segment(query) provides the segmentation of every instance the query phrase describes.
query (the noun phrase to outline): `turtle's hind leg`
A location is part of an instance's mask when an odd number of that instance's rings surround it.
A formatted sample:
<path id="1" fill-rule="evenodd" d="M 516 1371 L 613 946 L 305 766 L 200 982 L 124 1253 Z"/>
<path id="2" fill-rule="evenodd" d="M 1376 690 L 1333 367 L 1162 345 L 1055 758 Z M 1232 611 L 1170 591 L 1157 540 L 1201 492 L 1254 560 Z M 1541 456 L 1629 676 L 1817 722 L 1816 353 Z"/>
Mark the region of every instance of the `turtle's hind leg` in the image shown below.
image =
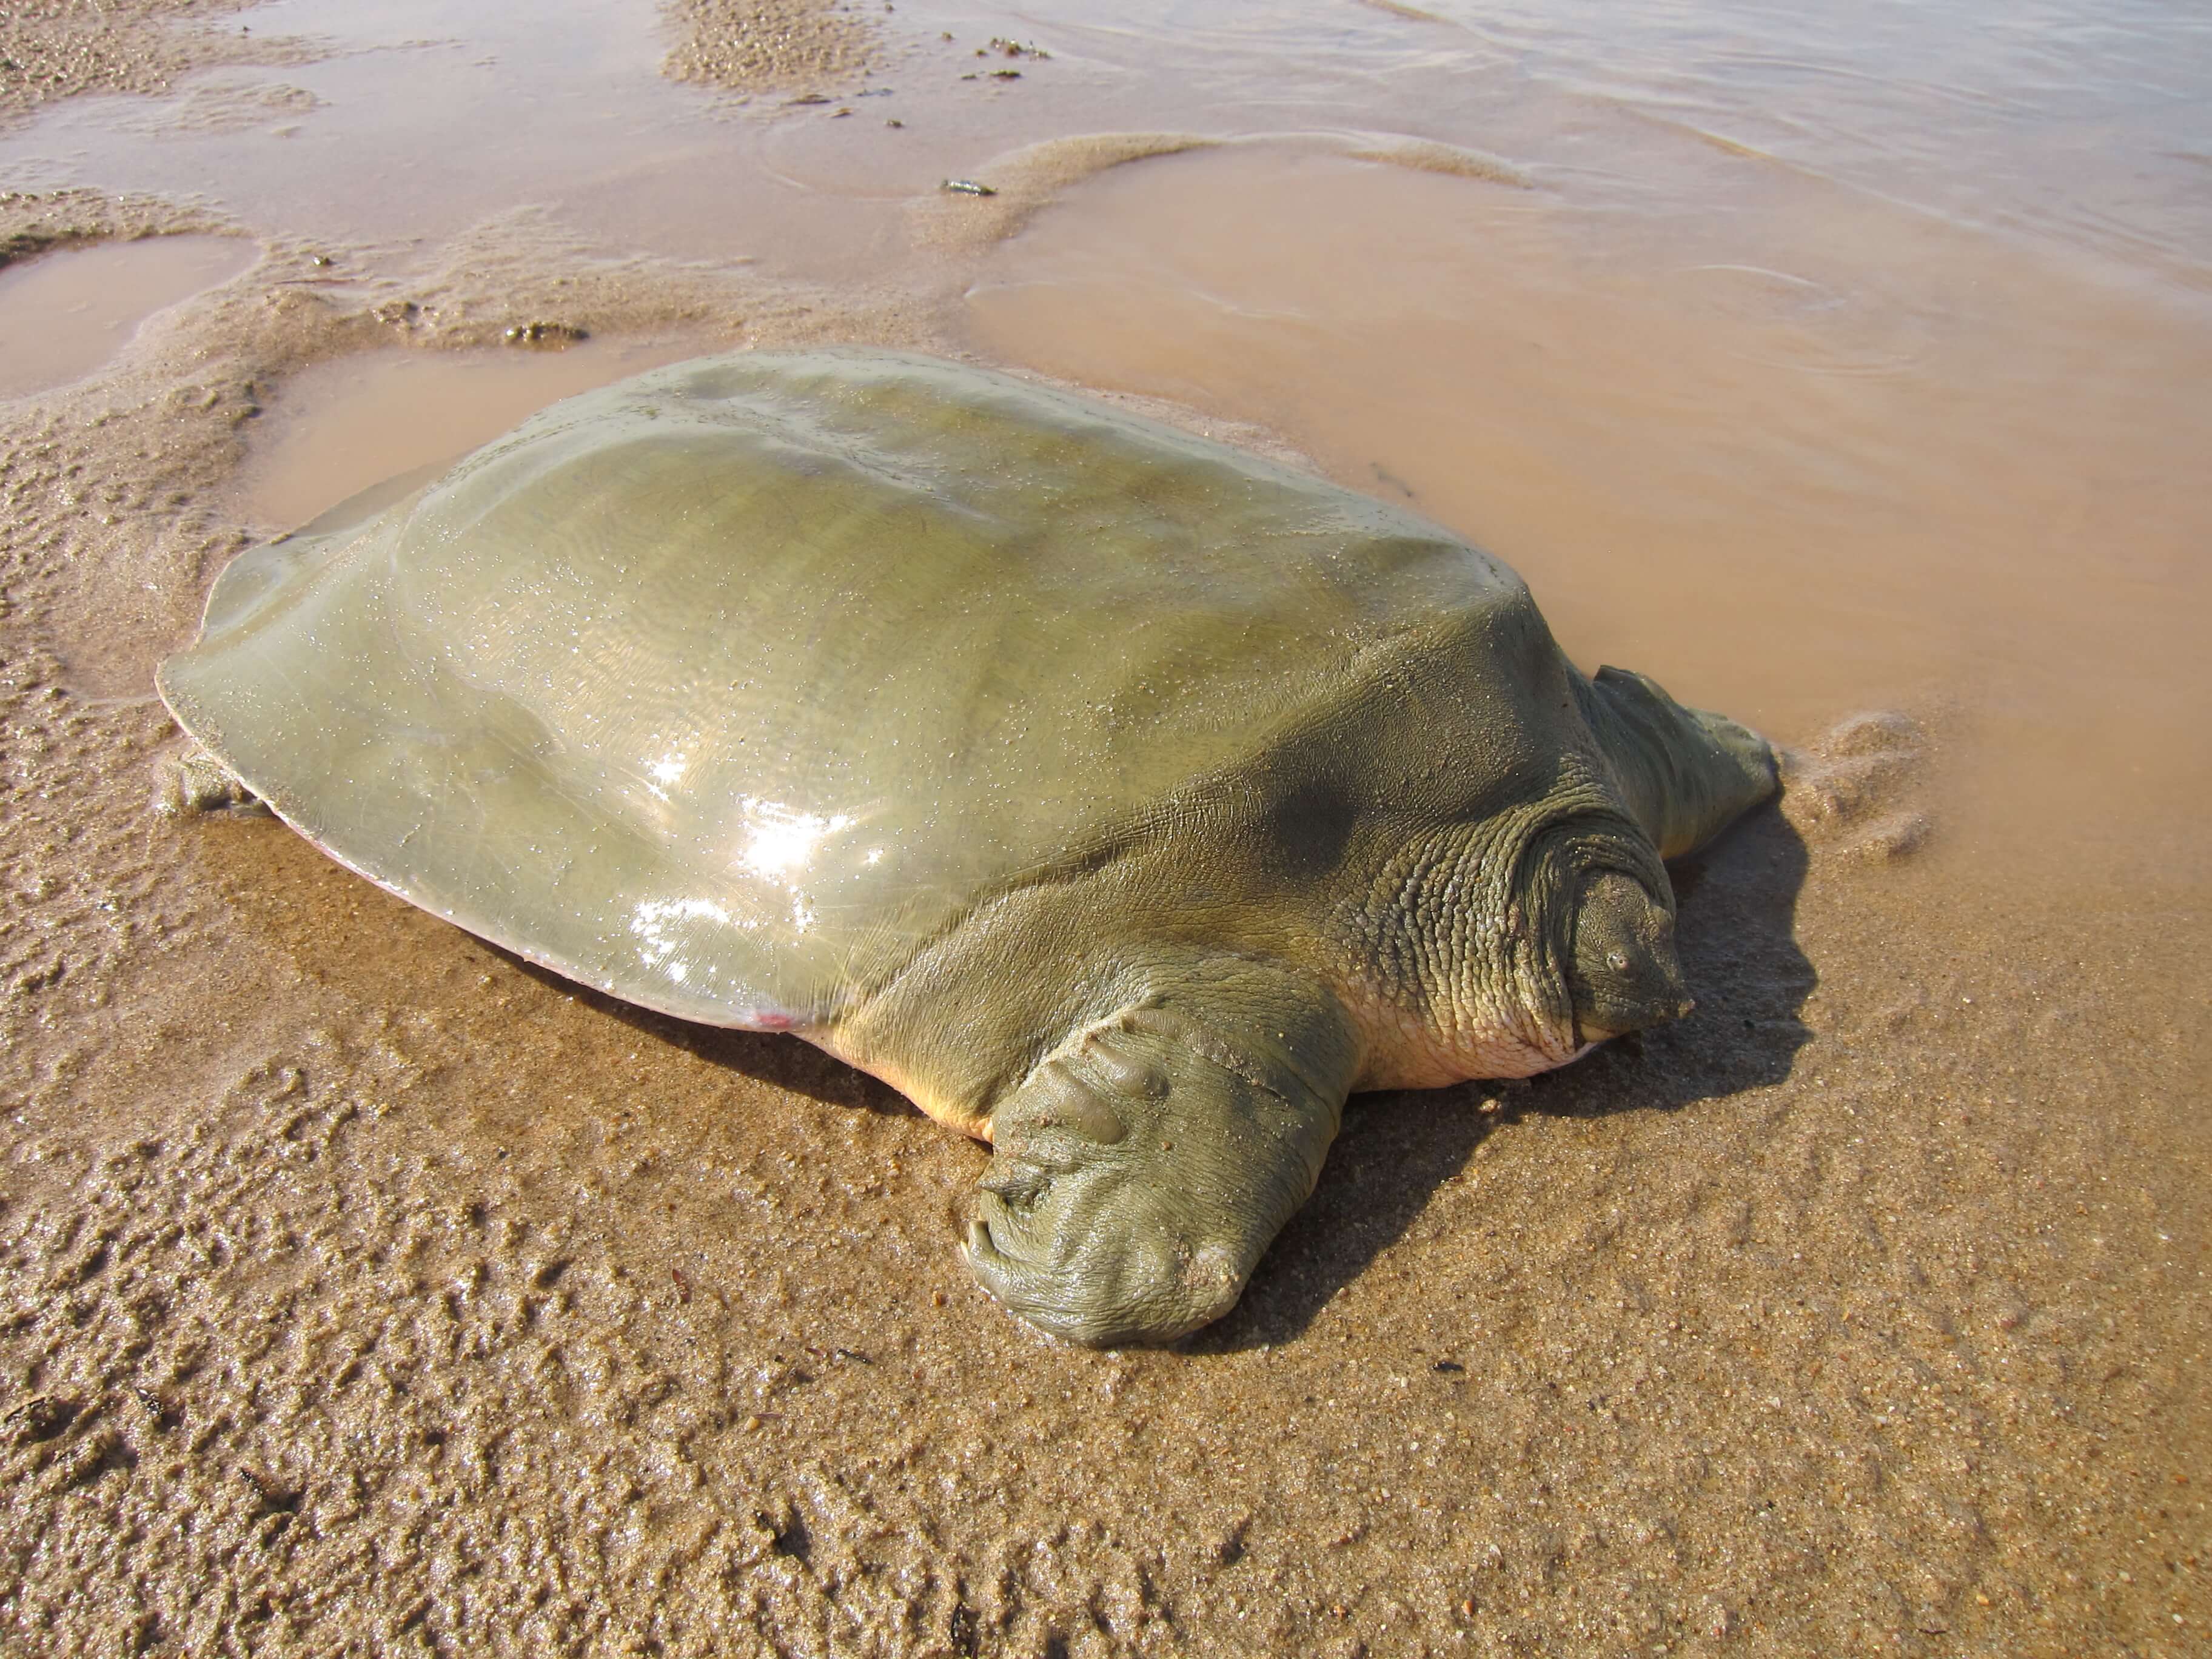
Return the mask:
<path id="1" fill-rule="evenodd" d="M 154 796 L 155 810 L 165 816 L 183 817 L 232 810 L 267 812 L 260 799 L 212 755 L 195 744 L 189 744 L 180 753 L 163 757 L 159 767 Z"/>

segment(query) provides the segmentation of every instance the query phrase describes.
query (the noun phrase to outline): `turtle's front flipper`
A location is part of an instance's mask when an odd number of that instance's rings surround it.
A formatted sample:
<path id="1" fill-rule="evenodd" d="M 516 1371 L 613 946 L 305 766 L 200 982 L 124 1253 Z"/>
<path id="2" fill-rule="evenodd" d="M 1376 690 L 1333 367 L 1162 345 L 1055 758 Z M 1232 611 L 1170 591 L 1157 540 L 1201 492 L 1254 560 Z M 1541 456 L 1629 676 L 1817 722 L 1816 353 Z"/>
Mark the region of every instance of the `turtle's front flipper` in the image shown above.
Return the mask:
<path id="1" fill-rule="evenodd" d="M 1583 708 L 1623 790 L 1631 810 L 1666 859 L 1676 858 L 1705 842 L 1745 811 L 1775 794 L 1778 786 L 1775 758 L 1765 741 L 1724 716 L 1685 708 L 1647 677 L 1607 665 L 1589 682 Z"/>
<path id="2" fill-rule="evenodd" d="M 1314 1188 L 1360 1059 L 1350 1023 L 1328 994 L 1271 969 L 1238 960 L 1178 975 L 1175 988 L 1086 1026 L 1043 1060 L 991 1115 L 994 1153 L 968 1239 L 968 1260 L 982 1285 L 1017 1315 L 1063 1339 L 1099 1346 L 1171 1341 L 1228 1311 L 1268 1243 Z"/>

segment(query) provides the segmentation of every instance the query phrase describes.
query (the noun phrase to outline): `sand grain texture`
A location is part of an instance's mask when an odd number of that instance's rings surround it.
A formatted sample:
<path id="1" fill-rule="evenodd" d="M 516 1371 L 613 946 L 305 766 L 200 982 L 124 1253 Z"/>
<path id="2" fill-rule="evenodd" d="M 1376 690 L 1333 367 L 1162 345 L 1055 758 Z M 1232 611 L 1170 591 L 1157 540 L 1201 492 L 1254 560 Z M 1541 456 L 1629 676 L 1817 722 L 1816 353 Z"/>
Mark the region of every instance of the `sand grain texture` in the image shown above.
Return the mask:
<path id="1" fill-rule="evenodd" d="M 252 0 L 22 0 L 0 9 L 0 124 L 16 119 L 50 100 L 88 93 L 159 94 L 167 91 L 181 75 L 216 65 L 284 64 L 308 61 L 314 52 L 301 40 L 256 34 L 250 23 L 236 21 Z"/>
<path id="2" fill-rule="evenodd" d="M 663 62 L 663 73 L 675 80 L 695 82 L 740 93 L 777 91 L 823 92 L 854 82 L 874 66 L 881 52 L 873 31 L 857 12 L 829 0 L 671 0 L 663 9 L 675 41 Z"/>
<path id="3" fill-rule="evenodd" d="M 491 349 L 532 319 L 606 335 L 696 330 L 702 347 L 832 338 L 947 348 L 951 332 L 923 301 L 780 288 L 713 267 L 599 258 L 522 210 L 462 237 L 426 275 L 270 237 L 254 269 L 160 319 L 87 382 L 0 405 L 0 1639 L 9 1653 L 1071 1655 L 2193 1654 L 2208 1625 L 2207 1032 L 2208 933 L 2189 882 L 2122 868 L 2026 886 L 1955 856 L 1944 835 L 1948 757 L 1972 732 L 1942 708 L 1837 720 L 1791 758 L 1790 794 L 1678 873 L 1692 1018 L 1529 1084 L 1358 1100 L 1322 1184 L 1231 1317 L 1176 1352 L 1103 1354 L 1057 1347 L 1010 1319 L 969 1281 L 953 1240 L 983 1153 L 796 1040 L 679 1026 L 534 971 L 354 878 L 266 817 L 164 817 L 148 805 L 179 738 L 148 687 L 153 661 L 190 633 L 208 581 L 252 532 L 234 490 L 249 437 L 302 368 L 370 351 Z M 5 258 L 103 237 L 243 229 L 210 210 L 76 191 L 0 196 Z M 1084 172 L 1079 144 L 1037 173 L 1039 202 Z"/>

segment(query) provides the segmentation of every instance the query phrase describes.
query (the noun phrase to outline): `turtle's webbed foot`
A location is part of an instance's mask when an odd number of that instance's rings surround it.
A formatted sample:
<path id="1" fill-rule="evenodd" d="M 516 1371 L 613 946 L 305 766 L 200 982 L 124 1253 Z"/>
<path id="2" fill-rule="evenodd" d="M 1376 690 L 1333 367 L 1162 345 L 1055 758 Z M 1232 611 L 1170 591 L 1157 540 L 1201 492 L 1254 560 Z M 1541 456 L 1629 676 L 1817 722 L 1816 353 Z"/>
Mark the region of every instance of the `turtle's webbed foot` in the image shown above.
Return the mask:
<path id="1" fill-rule="evenodd" d="M 1098 1346 L 1170 1342 L 1226 1313 L 1282 1224 L 1310 1192 L 1341 1109 L 1292 1088 L 1297 1102 L 1223 1062 L 1210 1045 L 1184 1040 L 1189 1025 L 1161 1010 L 1134 1010 L 1091 1030 L 1046 1060 L 994 1117 L 994 1160 L 982 1183 L 965 1251 L 979 1281 L 1013 1312 L 1057 1337 Z"/>
<path id="2" fill-rule="evenodd" d="M 1687 709 L 1693 721 L 1741 772 L 1741 789 L 1753 805 L 1772 794 L 1777 787 L 1777 760 L 1771 746 L 1756 732 L 1728 716 L 1702 709 Z"/>
<path id="3" fill-rule="evenodd" d="M 154 810 L 166 816 L 182 817 L 228 810 L 268 811 L 259 799 L 210 754 L 195 745 L 161 763 L 154 795 Z"/>

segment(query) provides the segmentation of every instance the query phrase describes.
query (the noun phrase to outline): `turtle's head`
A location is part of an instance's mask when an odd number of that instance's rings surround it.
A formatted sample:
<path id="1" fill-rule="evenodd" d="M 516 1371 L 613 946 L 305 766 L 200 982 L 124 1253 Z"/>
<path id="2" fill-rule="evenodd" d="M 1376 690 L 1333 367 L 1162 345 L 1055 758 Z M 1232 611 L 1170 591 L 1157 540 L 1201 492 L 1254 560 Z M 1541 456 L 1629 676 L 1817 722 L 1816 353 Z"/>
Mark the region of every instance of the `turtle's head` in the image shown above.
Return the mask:
<path id="1" fill-rule="evenodd" d="M 1634 878 L 1614 869 L 1598 869 L 1583 877 L 1574 909 L 1565 971 L 1578 1038 L 1584 1042 L 1600 1041 L 1686 1015 L 1692 1009 L 1675 951 L 1674 915 Z"/>
<path id="2" fill-rule="evenodd" d="M 1042 1062 L 993 1116 L 994 1157 L 969 1231 L 966 1255 L 980 1282 L 1012 1312 L 1057 1337 L 1097 1346 L 1170 1342 L 1226 1313 L 1273 1237 L 1312 1190 L 1340 1112 L 1294 1080 L 1279 1079 L 1224 1053 L 1187 1020 L 1164 1009 L 1134 1009 L 1089 1030 Z"/>

